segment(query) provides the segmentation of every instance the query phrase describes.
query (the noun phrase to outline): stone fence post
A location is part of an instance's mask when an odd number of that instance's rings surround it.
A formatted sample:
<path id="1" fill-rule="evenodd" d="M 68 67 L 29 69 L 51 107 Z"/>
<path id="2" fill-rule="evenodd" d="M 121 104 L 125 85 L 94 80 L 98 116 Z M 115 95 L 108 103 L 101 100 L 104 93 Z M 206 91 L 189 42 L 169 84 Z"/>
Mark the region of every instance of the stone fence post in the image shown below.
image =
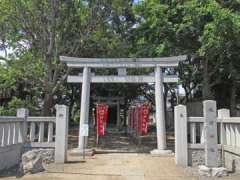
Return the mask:
<path id="1" fill-rule="evenodd" d="M 175 161 L 177 165 L 186 166 L 188 165 L 188 151 L 187 132 L 187 115 L 186 106 L 182 105 L 179 105 L 174 107 L 174 112 L 175 130 Z"/>
<path id="2" fill-rule="evenodd" d="M 230 116 L 230 110 L 228 109 L 219 109 L 218 112 L 218 118 L 220 118 L 221 126 L 221 132 L 220 130 L 221 136 L 221 144 L 224 145 L 226 144 L 226 132 L 222 122 L 223 118 L 227 118 L 225 117 L 229 118 Z"/>
<path id="3" fill-rule="evenodd" d="M 67 154 L 68 138 L 68 127 L 69 111 L 68 107 L 64 105 L 56 105 L 56 125 L 55 144 L 55 163 L 62 163 L 66 162 L 67 158 Z"/>
<path id="4" fill-rule="evenodd" d="M 203 109 L 204 121 L 205 139 L 205 165 L 208 167 L 218 167 L 218 156 L 217 137 L 217 118 L 216 105 L 216 101 L 210 100 L 205 100 L 207 101 L 203 101 Z"/>
<path id="5" fill-rule="evenodd" d="M 27 138 L 27 119 L 29 115 L 29 113 L 28 109 L 23 108 L 19 108 L 18 110 L 17 108 L 17 115 L 15 115 L 19 118 L 23 118 L 24 120 L 22 124 L 21 123 L 17 123 L 16 126 L 18 129 L 18 134 L 14 135 L 19 137 L 17 139 L 17 141 L 20 143 L 25 143 L 25 142 Z M 17 143 L 16 141 L 15 143 Z"/>

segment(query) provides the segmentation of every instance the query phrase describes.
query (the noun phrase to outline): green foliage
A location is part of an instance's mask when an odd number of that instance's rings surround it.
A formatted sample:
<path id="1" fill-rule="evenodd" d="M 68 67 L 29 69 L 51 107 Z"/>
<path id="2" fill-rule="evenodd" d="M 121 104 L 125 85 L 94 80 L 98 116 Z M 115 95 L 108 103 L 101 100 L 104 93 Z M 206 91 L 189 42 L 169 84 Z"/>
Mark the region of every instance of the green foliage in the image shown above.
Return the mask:
<path id="1" fill-rule="evenodd" d="M 44 72 L 43 63 L 37 59 L 34 59 L 34 58 L 31 54 L 27 52 L 18 56 L 18 58 L 14 58 L 14 57 L 8 60 L 0 66 L 0 80 L 1 84 L 0 87 L 3 87 L 16 89 L 16 85 L 21 82 L 26 83 L 40 83 L 39 78 L 40 80 L 43 76 Z"/>
<path id="2" fill-rule="evenodd" d="M 37 114 L 36 105 L 37 105 L 35 101 L 29 101 L 29 99 L 23 100 L 20 99 L 16 97 L 12 97 L 11 101 L 9 101 L 7 107 L 1 106 L 0 107 L 0 115 L 7 116 L 5 115 L 16 116 L 17 110 L 17 109 L 21 108 L 25 108 L 29 109 L 29 110 L 31 114 L 31 115 L 35 115 Z M 35 98 L 34 100 L 36 100 Z"/>
<path id="3" fill-rule="evenodd" d="M 239 47 L 240 14 L 236 10 L 240 7 L 240 3 L 236 1 L 223 1 L 209 0 L 165 1 L 145 0 L 135 5 L 134 11 L 138 22 L 134 31 L 135 37 L 133 53 L 137 56 L 155 57 L 156 56 L 170 56 L 178 54 L 185 54 L 189 55 L 188 60 L 179 66 L 180 83 L 185 90 L 186 96 L 186 100 L 192 100 L 194 91 L 198 97 L 206 98 L 208 94 L 206 92 L 211 92 L 217 95 L 212 98 L 218 98 L 217 94 L 228 91 L 229 94 L 232 89 L 224 90 L 219 90 L 221 84 L 227 84 L 231 87 L 233 83 L 239 85 L 239 75 L 240 70 L 239 53 L 240 45 Z M 228 102 L 222 98 L 219 100 Z"/>
<path id="4" fill-rule="evenodd" d="M 75 103 L 79 105 L 79 86 L 75 85 L 69 85 L 65 82 L 67 73 L 66 67 L 59 63 L 59 55 L 64 55 L 86 57 L 127 57 L 131 48 L 130 37 L 129 31 L 134 23 L 134 16 L 132 12 L 132 0 L 117 0 L 111 1 L 107 0 L 99 1 L 82 1 L 74 0 L 57 2 L 56 0 L 51 1 L 45 0 L 40 2 L 36 0 L 25 0 L 15 1 L 2 0 L 0 7 L 0 20 L 1 26 L 0 31 L 1 47 L 8 48 L 12 48 L 14 52 L 4 63 L 0 65 L 0 85 L 1 83 L 0 92 L 6 89 L 21 100 L 28 98 L 32 101 L 36 101 L 36 109 L 43 110 L 43 114 L 50 115 L 54 108 L 54 104 L 59 103 L 63 103 L 73 107 Z M 93 91 L 97 89 L 103 92 L 106 87 L 96 86 Z M 118 88 L 113 87 L 112 94 L 118 94 Z M 9 106 L 4 102 L 5 107 Z"/>
<path id="5" fill-rule="evenodd" d="M 136 56 L 155 57 L 163 56 L 167 56 L 170 54 L 175 54 L 175 49 L 172 45 L 171 39 L 174 32 L 174 25 L 169 19 L 173 12 L 170 12 L 170 6 L 166 4 L 153 0 L 146 1 L 142 1 L 134 7 L 137 20 L 138 18 L 138 24 L 136 25 L 136 29 L 134 29 L 133 33 L 135 37 L 135 52 Z"/>
<path id="6" fill-rule="evenodd" d="M 132 0 L 93 0 L 89 1 L 77 0 L 48 1 L 28 0 L 2 0 L 0 6 L 0 50 L 10 49 L 14 52 L 6 58 L 1 56 L 0 73 L 0 95 L 7 91 L 13 97 L 0 103 L 2 114 L 14 114 L 17 108 L 21 106 L 29 107 L 35 114 L 42 110 L 45 115 L 52 114 L 55 103 L 63 103 L 72 107 L 73 119 L 78 119 L 78 113 L 80 90 L 79 85 L 67 85 L 66 78 L 68 71 L 59 61 L 59 55 L 82 57 L 151 57 L 172 56 L 182 54 L 188 54 L 188 60 L 181 64 L 178 70 L 180 78 L 179 84 L 185 89 L 186 95 L 185 101 L 190 101 L 196 98 L 206 98 L 206 92 L 211 92 L 215 98 L 231 94 L 233 88 L 239 88 L 240 61 L 240 16 L 239 12 L 240 4 L 237 0 L 230 1 L 216 0 L 183 0 L 179 1 L 173 0 L 142 0 L 137 3 Z M 94 84 L 91 88 L 91 94 L 99 96 L 124 96 L 130 100 L 144 93 L 153 97 L 153 87 L 146 85 L 138 85 Z M 129 74 L 138 74 L 149 73 L 153 69 L 131 69 Z M 116 73 L 117 71 L 97 69 L 95 73 L 106 74 Z M 165 86 L 166 91 L 174 92 L 175 86 Z M 237 91 L 230 96 L 238 100 L 240 95 Z M 171 69 L 166 68 L 164 73 L 177 73 Z M 223 104 L 228 104 L 227 98 L 222 98 Z"/>

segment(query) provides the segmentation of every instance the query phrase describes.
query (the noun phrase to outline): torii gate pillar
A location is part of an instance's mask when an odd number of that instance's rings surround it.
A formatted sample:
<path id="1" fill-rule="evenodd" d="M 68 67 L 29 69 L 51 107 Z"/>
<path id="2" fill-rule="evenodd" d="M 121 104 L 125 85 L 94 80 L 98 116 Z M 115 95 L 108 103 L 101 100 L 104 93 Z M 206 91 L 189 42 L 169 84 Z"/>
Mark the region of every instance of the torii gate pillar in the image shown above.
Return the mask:
<path id="1" fill-rule="evenodd" d="M 84 67 L 83 72 L 82 92 L 81 95 L 81 106 L 80 115 L 79 132 L 79 137 L 78 148 L 81 152 L 85 146 L 85 145 L 87 143 L 87 139 L 86 141 L 83 139 L 88 137 L 81 136 L 80 131 L 84 124 L 87 124 L 88 126 L 89 112 L 89 107 L 90 89 L 90 68 L 88 67 Z M 83 143 L 85 142 L 85 144 Z"/>
<path id="2" fill-rule="evenodd" d="M 165 119 L 164 106 L 163 87 L 163 76 L 162 69 L 160 66 L 156 66 L 158 67 L 155 67 L 155 96 L 156 114 L 156 123 L 157 145 L 157 149 L 151 151 L 151 154 L 162 155 L 166 154 L 170 154 L 171 152 L 170 150 L 166 150 L 166 134 Z"/>

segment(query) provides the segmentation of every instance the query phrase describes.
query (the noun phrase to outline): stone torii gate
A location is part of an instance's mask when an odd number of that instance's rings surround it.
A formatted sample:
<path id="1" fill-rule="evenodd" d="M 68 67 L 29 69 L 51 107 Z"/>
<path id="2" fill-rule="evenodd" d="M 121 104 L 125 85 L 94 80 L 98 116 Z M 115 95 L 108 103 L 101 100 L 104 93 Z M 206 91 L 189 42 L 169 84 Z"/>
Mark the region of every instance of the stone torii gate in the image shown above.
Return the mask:
<path id="1" fill-rule="evenodd" d="M 186 55 L 182 56 L 166 57 L 156 58 L 81 58 L 61 56 L 60 59 L 62 62 L 66 63 L 69 68 L 83 68 L 83 72 L 82 75 L 68 75 L 67 81 L 70 83 L 82 83 L 81 104 L 80 114 L 79 135 L 78 150 L 81 154 L 85 145 L 84 137 L 80 135 L 80 128 L 88 124 L 89 116 L 90 83 L 155 83 L 155 94 L 156 114 L 157 144 L 157 148 L 150 153 L 157 154 L 167 154 L 172 151 L 166 150 L 166 136 L 165 119 L 164 110 L 163 87 L 163 83 L 173 83 L 178 81 L 178 75 L 163 75 L 162 68 L 167 67 L 177 67 L 180 61 L 186 60 Z M 154 73 L 147 75 L 127 75 L 126 68 L 146 68 L 144 67 L 155 68 Z M 118 75 L 96 75 L 91 73 L 91 68 L 118 68 Z"/>

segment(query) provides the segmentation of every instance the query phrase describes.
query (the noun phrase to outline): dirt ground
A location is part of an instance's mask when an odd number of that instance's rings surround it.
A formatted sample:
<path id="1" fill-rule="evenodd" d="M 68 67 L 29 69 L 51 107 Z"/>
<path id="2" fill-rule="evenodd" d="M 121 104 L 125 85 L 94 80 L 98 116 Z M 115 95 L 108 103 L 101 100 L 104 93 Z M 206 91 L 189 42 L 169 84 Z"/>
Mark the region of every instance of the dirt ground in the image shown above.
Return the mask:
<path id="1" fill-rule="evenodd" d="M 148 153 L 152 150 L 156 148 L 157 146 L 156 142 L 157 142 L 155 131 L 155 129 L 153 129 L 145 135 L 141 137 L 141 144 L 138 143 L 136 139 L 133 138 L 126 133 L 126 129 L 122 128 L 124 129 L 119 130 L 115 127 L 109 126 L 106 131 L 104 136 L 99 137 L 99 143 L 97 146 L 96 141 L 96 136 L 94 128 L 90 130 L 90 135 L 88 139 L 88 148 L 93 149 L 97 151 L 97 153 L 111 152 L 136 153 Z M 68 144 L 69 149 L 75 148 L 77 147 L 78 139 L 78 127 L 77 127 L 70 129 L 69 138 L 69 146 Z M 168 145 L 167 143 L 168 149 L 174 150 L 174 137 L 169 132 L 168 137 Z"/>
<path id="2" fill-rule="evenodd" d="M 55 164 L 53 163 L 46 166 L 47 171 L 18 178 L 24 180 L 77 180 L 75 179 L 84 180 L 188 180 L 213 179 L 215 178 L 198 177 L 196 168 L 185 168 L 176 166 L 174 160 L 173 156 L 162 157 L 149 155 L 149 151 L 156 147 L 154 135 L 150 133 L 143 141 L 143 145 L 138 145 L 123 131 L 118 131 L 113 128 L 109 128 L 105 137 L 101 137 L 98 147 L 96 146 L 94 134 L 91 134 L 89 143 L 89 147 L 94 148 L 97 153 L 93 156 L 84 158 L 80 157 L 75 157 L 68 155 L 68 162 L 64 164 Z M 72 129 L 69 136 L 70 148 L 76 147 L 77 141 L 77 129 Z M 220 179 L 240 180 L 240 174 L 236 174 Z M 13 176 L 9 176 L 1 179 L 17 179 Z M 172 144 L 169 140 L 169 148 L 172 148 Z"/>
<path id="3" fill-rule="evenodd" d="M 47 166 L 47 171 L 41 173 L 30 175 L 26 175 L 19 179 L 26 180 L 77 180 L 75 179 L 84 180 L 189 180 L 208 179 L 212 178 L 197 177 L 196 169 L 190 168 L 184 168 L 175 166 L 174 158 L 172 156 L 166 157 L 155 157 L 148 154 L 128 153 L 109 153 L 107 154 L 98 154 L 92 157 L 88 157 L 84 160 L 80 157 L 69 157 L 69 162 L 63 165 L 57 164 L 51 164 Z M 227 177 L 220 179 L 238 180 L 240 179 L 240 175 L 235 175 Z M 15 177 L 6 177 L 5 179 L 15 179 Z"/>

